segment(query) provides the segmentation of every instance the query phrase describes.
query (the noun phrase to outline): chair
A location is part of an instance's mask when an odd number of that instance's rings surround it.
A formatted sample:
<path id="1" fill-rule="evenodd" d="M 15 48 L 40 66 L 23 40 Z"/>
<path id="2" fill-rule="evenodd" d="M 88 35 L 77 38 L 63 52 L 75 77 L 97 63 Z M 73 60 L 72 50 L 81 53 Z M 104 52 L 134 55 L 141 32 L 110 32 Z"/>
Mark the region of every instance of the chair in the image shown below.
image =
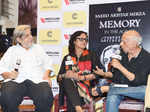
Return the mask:
<path id="1" fill-rule="evenodd" d="M 23 101 L 22 102 L 19 106 L 19 110 L 20 112 L 25 111 L 30 111 L 30 112 L 35 110 L 35 105 L 33 103 L 32 99 L 31 99 L 27 96 L 25 96 Z"/>
<path id="2" fill-rule="evenodd" d="M 121 101 L 120 105 L 119 106 L 119 110 L 131 110 L 129 111 L 133 110 L 132 111 L 144 112 L 144 102 L 142 101 L 137 100 L 128 98 L 124 99 L 126 100 Z M 104 100 L 104 112 L 106 112 L 106 100 Z"/>
<path id="3" fill-rule="evenodd" d="M 120 105 L 119 106 L 119 110 L 128 110 L 144 112 L 144 102 L 139 100 L 137 100 L 130 98 L 125 98 L 125 100 L 121 101 Z M 96 111 L 101 109 L 102 110 L 104 111 L 102 112 L 106 112 L 106 99 L 104 99 L 105 100 L 101 101 L 99 105 L 101 106 L 99 107 L 100 108 L 96 107 Z M 100 100 L 104 98 L 99 98 L 98 96 L 99 100 Z M 149 101 L 150 99 L 148 100 L 149 102 L 149 106 L 150 105 L 150 101 Z M 150 92 L 150 86 L 149 88 L 149 94 Z M 103 105 L 103 109 L 101 108 L 102 106 L 101 105 Z M 107 80 L 110 82 L 112 81 Z M 150 80 L 150 76 L 149 79 Z M 150 83 L 150 81 L 148 82 Z M 149 97 L 150 98 L 150 94 Z"/>
<path id="4" fill-rule="evenodd" d="M 145 112 L 150 112 L 150 76 L 149 74 L 148 78 L 146 90 L 145 95 L 145 107 L 144 108 Z"/>
<path id="5" fill-rule="evenodd" d="M 22 102 L 19 106 L 19 112 L 25 112 L 23 111 L 28 112 L 29 111 L 30 112 L 34 112 L 35 110 L 35 105 L 33 104 L 33 100 L 31 99 L 29 98 L 31 97 L 25 96 Z M 53 111 L 53 108 L 51 108 L 51 111 Z M 54 112 L 55 112 L 55 111 L 54 110 Z"/>
<path id="6" fill-rule="evenodd" d="M 136 112 L 138 111 L 139 112 L 144 112 L 144 102 L 138 100 L 127 98 L 124 100 L 123 100 L 119 106 L 119 110 L 120 112 L 123 111 L 129 111 L 132 112 L 130 111 L 134 112 L 132 111 Z M 100 111 L 105 112 L 106 112 L 106 97 L 99 97 L 95 99 L 95 105 L 94 103 L 95 112 L 102 112 Z"/>
<path id="7" fill-rule="evenodd" d="M 23 112 L 26 111 L 27 112 L 27 111 L 31 112 L 35 110 L 35 107 L 32 100 L 28 97 L 26 97 L 28 96 L 24 97 L 24 99 L 20 105 L 19 106 L 19 112 Z M 0 105 L 0 112 L 2 112 L 2 109 Z"/>

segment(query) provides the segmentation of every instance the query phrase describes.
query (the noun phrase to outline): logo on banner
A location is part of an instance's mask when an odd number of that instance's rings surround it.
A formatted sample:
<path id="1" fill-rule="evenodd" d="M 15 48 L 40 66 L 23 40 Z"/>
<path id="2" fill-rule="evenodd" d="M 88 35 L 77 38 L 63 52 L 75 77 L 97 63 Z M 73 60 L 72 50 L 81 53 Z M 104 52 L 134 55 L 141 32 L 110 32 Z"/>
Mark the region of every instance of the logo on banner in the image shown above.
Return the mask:
<path id="1" fill-rule="evenodd" d="M 86 0 L 64 0 L 65 4 L 67 5 L 72 4 L 76 4 L 85 3 Z"/>
<path id="2" fill-rule="evenodd" d="M 66 34 L 64 34 L 64 36 L 65 40 L 69 40 L 70 39 L 70 35 Z"/>
<path id="3" fill-rule="evenodd" d="M 86 26 L 87 16 L 86 12 L 84 11 L 78 11 L 76 12 L 64 12 L 63 20 L 63 24 L 65 28 L 76 27 L 85 27 Z"/>
<path id="4" fill-rule="evenodd" d="M 47 34 L 48 37 L 52 38 L 52 31 L 48 31 Z"/>
<path id="5" fill-rule="evenodd" d="M 59 45 L 61 41 L 61 35 L 60 31 L 61 33 L 60 29 L 45 30 L 44 30 L 43 29 L 39 31 L 39 43 L 42 44 L 47 44 L 45 45 L 49 44 L 54 45 Z"/>
<path id="6" fill-rule="evenodd" d="M 122 10 L 122 7 L 118 7 L 117 10 L 119 12 L 123 11 Z"/>
<path id="7" fill-rule="evenodd" d="M 51 3 L 49 4 L 53 3 L 53 0 L 48 0 L 48 3 Z"/>
<path id="8" fill-rule="evenodd" d="M 105 71 L 107 72 L 109 68 L 108 69 L 109 65 L 108 67 L 109 63 L 113 60 L 111 59 L 114 58 L 120 60 L 123 58 L 120 56 L 120 45 L 118 44 L 113 44 L 115 45 L 110 45 L 104 48 L 101 54 L 100 58 L 101 64 L 105 67 Z"/>
<path id="9" fill-rule="evenodd" d="M 60 52 L 56 51 L 48 51 L 45 53 L 49 56 L 54 56 L 55 57 L 60 56 Z"/>
<path id="10" fill-rule="evenodd" d="M 39 0 L 40 4 L 39 2 L 40 11 L 48 11 L 61 10 L 62 2 L 62 0 Z"/>
<path id="11" fill-rule="evenodd" d="M 60 20 L 60 18 L 58 17 L 45 17 L 47 18 L 41 17 L 40 19 L 41 23 L 46 23 L 55 22 L 59 22 Z"/>
<path id="12" fill-rule="evenodd" d="M 66 5 L 69 5 L 69 0 L 64 0 Z"/>
<path id="13" fill-rule="evenodd" d="M 78 18 L 77 16 L 79 15 L 77 13 L 73 13 L 72 15 L 72 19 L 74 19 L 74 20 Z"/>
<path id="14" fill-rule="evenodd" d="M 40 18 L 41 22 L 44 23 L 45 23 L 45 18 Z"/>

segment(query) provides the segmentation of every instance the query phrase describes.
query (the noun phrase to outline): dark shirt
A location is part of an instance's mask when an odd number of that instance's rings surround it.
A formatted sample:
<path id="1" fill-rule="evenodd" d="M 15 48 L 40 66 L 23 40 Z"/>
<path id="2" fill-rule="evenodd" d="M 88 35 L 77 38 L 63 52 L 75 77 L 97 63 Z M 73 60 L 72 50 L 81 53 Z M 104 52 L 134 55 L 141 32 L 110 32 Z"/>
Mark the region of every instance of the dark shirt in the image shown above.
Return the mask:
<path id="1" fill-rule="evenodd" d="M 114 68 L 112 70 L 113 76 L 112 80 L 114 83 L 123 84 L 128 84 L 130 86 L 135 86 L 146 85 L 147 83 L 148 76 L 150 72 L 150 52 L 149 54 L 146 50 L 142 49 L 138 56 L 136 58 L 132 58 L 129 62 L 128 57 L 128 55 L 124 53 L 121 53 L 122 59 L 120 62 L 129 72 L 131 72 L 135 74 L 135 79 L 132 81 L 131 81 L 127 78 L 118 70 Z"/>

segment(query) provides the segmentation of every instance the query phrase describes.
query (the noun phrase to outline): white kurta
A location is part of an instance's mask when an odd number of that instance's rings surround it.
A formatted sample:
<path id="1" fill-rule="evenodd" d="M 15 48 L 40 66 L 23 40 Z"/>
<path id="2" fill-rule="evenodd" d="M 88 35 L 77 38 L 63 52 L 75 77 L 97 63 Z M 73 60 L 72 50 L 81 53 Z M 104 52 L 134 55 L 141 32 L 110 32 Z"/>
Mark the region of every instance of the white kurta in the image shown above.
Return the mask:
<path id="1" fill-rule="evenodd" d="M 0 62 L 0 74 L 2 74 L 4 72 L 10 72 L 14 70 L 16 66 L 16 62 L 19 60 L 20 60 L 20 64 L 18 68 L 19 72 L 18 76 L 14 81 L 18 82 L 18 83 L 22 82 L 27 79 L 28 79 L 36 83 L 42 82 L 47 80 L 42 80 L 44 73 L 47 70 L 52 70 L 52 61 L 42 48 L 40 45 L 34 44 L 33 45 L 30 49 L 27 50 L 22 47 L 18 44 L 15 46 L 13 46 L 9 48 L 1 59 Z"/>

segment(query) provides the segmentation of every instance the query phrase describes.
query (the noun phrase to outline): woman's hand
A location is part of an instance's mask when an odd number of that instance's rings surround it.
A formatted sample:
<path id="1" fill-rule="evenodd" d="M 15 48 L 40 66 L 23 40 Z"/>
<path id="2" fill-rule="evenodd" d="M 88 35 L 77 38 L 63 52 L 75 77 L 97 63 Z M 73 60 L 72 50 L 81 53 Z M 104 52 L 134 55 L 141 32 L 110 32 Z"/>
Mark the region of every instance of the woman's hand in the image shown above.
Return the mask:
<path id="1" fill-rule="evenodd" d="M 80 80 L 79 77 L 78 73 L 71 70 L 68 70 L 65 75 L 65 78 L 72 78 L 76 80 Z"/>
<path id="2" fill-rule="evenodd" d="M 96 96 L 100 95 L 101 96 L 103 93 L 107 93 L 109 90 L 109 86 L 103 86 L 99 87 L 96 87 L 92 88 L 92 95 L 94 96 Z M 99 88 L 100 90 L 100 94 L 99 94 L 97 90 L 95 89 Z"/>
<path id="3" fill-rule="evenodd" d="M 98 96 L 99 95 L 97 91 L 96 90 L 97 87 L 93 87 L 95 88 L 92 88 L 92 93 L 91 91 L 92 95 L 93 96 Z"/>

